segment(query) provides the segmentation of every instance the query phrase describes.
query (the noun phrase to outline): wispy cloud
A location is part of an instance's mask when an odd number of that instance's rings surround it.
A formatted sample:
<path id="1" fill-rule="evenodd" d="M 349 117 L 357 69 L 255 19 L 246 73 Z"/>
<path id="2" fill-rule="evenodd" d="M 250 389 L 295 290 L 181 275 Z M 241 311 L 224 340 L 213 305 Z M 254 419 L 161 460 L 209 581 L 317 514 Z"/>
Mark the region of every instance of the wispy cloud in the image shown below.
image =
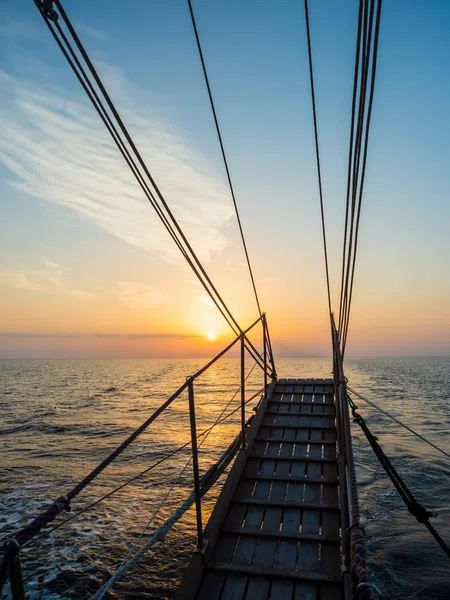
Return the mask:
<path id="1" fill-rule="evenodd" d="M 152 286 L 148 284 L 126 281 L 117 282 L 117 289 L 112 292 L 121 302 L 125 303 L 128 307 L 138 309 L 148 309 L 169 302 L 171 297 L 159 291 Z"/>
<path id="2" fill-rule="evenodd" d="M 51 269 L 59 271 L 66 271 L 69 269 L 45 257 L 40 257 L 40 262 L 45 266 Z"/>
<path id="3" fill-rule="evenodd" d="M 205 294 L 202 294 L 196 297 L 196 298 L 202 303 L 209 307 L 210 307 L 214 308 L 215 306 L 214 302 L 212 300 L 209 296 Z"/>
<path id="4" fill-rule="evenodd" d="M 0 160 L 12 174 L 9 184 L 14 188 L 47 203 L 52 203 L 71 211 L 81 219 L 93 223 L 109 233 L 160 258 L 173 262 L 183 259 L 154 213 L 93 109 L 80 93 L 80 100 L 75 99 L 72 91 L 63 91 L 51 82 L 47 65 L 41 65 L 46 75 L 44 87 L 38 79 L 22 78 L 0 70 L 3 92 L 0 98 Z M 132 89 L 134 98 L 139 96 L 121 71 L 113 66 L 97 61 L 97 65 L 114 94 L 117 104 L 157 182 L 201 260 L 208 261 L 213 254 L 222 252 L 228 243 L 226 232 L 234 215 L 226 188 L 206 159 L 191 148 L 184 138 L 174 132 L 172 126 L 155 116 L 149 117 L 151 110 L 138 106 L 126 91 Z M 13 36 L 18 24 L 9 22 L 8 33 Z"/>
<path id="5" fill-rule="evenodd" d="M 41 257 L 40 262 L 43 268 L 29 269 L 16 268 L 0 265 L 0 285 L 24 290 L 51 293 L 57 293 L 71 296 L 83 299 L 91 298 L 95 295 L 90 292 L 71 288 L 65 280 L 65 276 L 69 269 L 45 257 Z"/>

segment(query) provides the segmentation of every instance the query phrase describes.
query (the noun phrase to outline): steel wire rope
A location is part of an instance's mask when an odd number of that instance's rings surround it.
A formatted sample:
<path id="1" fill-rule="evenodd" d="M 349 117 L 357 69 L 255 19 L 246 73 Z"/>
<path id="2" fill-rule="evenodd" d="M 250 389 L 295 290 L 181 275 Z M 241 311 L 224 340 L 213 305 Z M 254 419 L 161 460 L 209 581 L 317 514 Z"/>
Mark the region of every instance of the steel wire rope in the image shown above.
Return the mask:
<path id="1" fill-rule="evenodd" d="M 355 142 L 351 159 L 352 164 L 350 168 L 351 174 L 351 208 L 349 224 L 349 233 L 348 252 L 345 258 L 346 264 L 342 322 L 345 322 L 345 316 L 347 312 L 348 300 L 348 287 L 351 258 L 353 251 L 353 244 L 355 221 L 356 202 L 358 187 L 358 176 L 360 167 L 361 145 L 363 137 L 366 95 L 367 87 L 368 62 L 370 55 L 370 34 L 373 17 L 373 0 L 370 1 L 370 7 L 368 0 L 365 0 L 362 8 L 363 17 L 362 34 L 360 60 L 358 67 L 361 71 L 355 138 Z M 343 326 L 340 318 L 340 332 Z M 370 9 L 370 17 L 367 16 Z"/>
<path id="2" fill-rule="evenodd" d="M 390 413 L 386 411 L 380 407 L 374 402 L 368 399 L 360 393 L 355 390 L 347 385 L 347 389 L 353 394 L 373 408 L 386 416 L 394 422 L 401 426 L 444 455 L 448 458 L 450 458 L 450 454 L 429 440 L 421 434 L 415 431 L 396 417 Z"/>
<path id="3" fill-rule="evenodd" d="M 363 3 L 359 2 L 359 7 L 357 37 L 355 58 L 354 77 L 352 99 L 351 119 L 350 130 L 349 150 L 347 180 L 346 206 L 344 234 L 341 281 L 339 319 L 339 331 L 341 331 L 341 321 L 343 297 L 345 269 L 345 263 L 347 239 L 347 232 L 349 213 L 351 178 L 351 167 L 352 163 L 351 158 L 353 155 L 353 149 L 356 106 L 357 91 L 359 78 L 359 61 L 360 45 L 362 26 L 362 21 Z"/>
<path id="4" fill-rule="evenodd" d="M 46 23 L 62 52 L 98 113 L 110 134 L 142 188 L 149 201 L 178 247 L 220 312 L 234 332 L 241 331 L 237 323 L 233 318 L 234 327 L 225 315 L 217 300 L 211 293 L 199 275 L 199 270 L 195 268 L 193 262 L 177 237 L 174 229 L 169 220 L 157 203 L 153 194 L 123 141 L 97 94 L 85 71 L 57 20 L 52 21 L 47 18 L 42 8 L 40 0 L 34 0 L 44 18 Z M 123 133 L 124 126 L 117 112 L 113 106 L 99 77 L 93 75 L 96 82 L 104 96 Z M 136 157 L 155 190 L 159 191 L 146 167 L 142 167 L 143 162 L 134 144 L 130 141 L 130 137 L 124 134 L 130 146 L 135 153 Z M 80 52 L 92 74 L 91 66 L 87 53 Z M 57 30 L 63 40 L 63 46 L 50 23 L 54 23 Z M 211 283 L 211 287 L 216 293 L 220 303 L 228 310 L 225 304 Z M 184 238 L 187 247 L 193 254 L 193 250 Z M 76 35 L 74 29 L 68 26 L 69 30 L 73 37 L 72 31 Z M 58 8 L 62 9 L 60 3 Z"/>
<path id="5" fill-rule="evenodd" d="M 41 539 L 49 535 L 64 525 L 77 518 L 103 501 L 126 487 L 138 479 L 145 475 L 164 462 L 180 452 L 190 445 L 191 441 L 189 441 L 168 454 L 158 454 L 153 456 L 162 456 L 162 458 L 125 482 L 104 495 L 92 503 L 76 512 L 47 531 L 27 541 L 21 545 L 22 548 L 26 546 L 32 546 Z M 217 423 L 198 434 L 197 438 L 200 438 L 212 430 L 216 426 L 220 424 L 235 414 L 240 409 L 240 405 L 223 418 Z M 262 392 L 263 388 L 262 388 L 246 401 L 247 405 Z M 239 387 L 235 394 L 234 398 L 241 388 Z"/>
<path id="6" fill-rule="evenodd" d="M 206 86 L 215 125 L 228 182 L 233 203 L 235 210 L 240 233 L 248 267 L 256 302 L 259 314 L 262 315 L 258 294 L 244 234 L 231 177 L 230 171 L 221 133 L 210 84 L 200 40 L 197 26 L 191 0 L 187 0 L 192 23 L 198 51 L 201 63 Z"/>
<path id="7" fill-rule="evenodd" d="M 240 333 L 242 330 L 209 277 L 202 264 L 195 253 L 167 203 L 163 195 L 152 176 L 134 142 L 100 78 L 95 68 L 62 6 L 60 0 L 55 0 L 55 3 L 68 29 L 72 36 L 79 51 L 86 63 L 89 69 L 104 97 L 110 109 L 117 121 L 124 135 L 134 152 L 140 164 L 151 183 L 159 199 L 176 229 L 192 256 L 196 264 L 221 303 Z"/>
<path id="8" fill-rule="evenodd" d="M 365 177 L 367 157 L 369 135 L 372 112 L 377 63 L 379 35 L 380 23 L 381 16 L 382 0 L 379 0 L 377 8 L 372 65 L 371 82 L 369 96 L 369 101 L 367 114 L 362 167 L 361 179 L 359 193 L 358 209 L 357 213 L 355 235 L 354 250 L 350 283 L 350 289 L 348 302 L 347 319 L 345 327 L 343 352 L 345 351 L 349 322 L 352 299 L 356 258 L 358 243 L 360 219 L 361 213 L 362 199 Z"/>
<path id="9" fill-rule="evenodd" d="M 352 413 L 355 421 L 360 427 L 364 433 L 377 458 L 407 507 L 408 511 L 415 517 L 418 522 L 424 524 L 448 557 L 450 559 L 450 548 L 429 521 L 430 517 L 435 516 L 416 500 L 413 494 L 404 481 L 380 445 L 377 437 L 373 435 L 362 416 L 357 411 L 357 407 L 349 396 L 349 403 L 352 409 Z"/>
<path id="10" fill-rule="evenodd" d="M 346 202 L 346 215 L 344 235 L 344 246 L 342 270 L 340 314 L 339 315 L 339 332 L 342 332 L 342 325 L 347 303 L 347 298 L 345 294 L 346 286 L 348 283 L 348 274 L 346 267 L 352 247 L 354 218 L 355 190 L 355 166 L 357 163 L 357 158 L 360 154 L 359 150 L 361 125 L 361 104 L 363 95 L 362 91 L 364 87 L 364 76 L 365 72 L 363 67 L 366 61 L 366 49 L 368 2 L 367 0 L 360 0 L 360 5 L 358 21 L 357 48 L 355 59 L 355 72 L 352 99 L 351 132 L 352 136 L 349 143 L 348 174 Z M 346 248 L 347 235 L 348 237 L 348 247 Z M 355 104 L 352 103 L 355 98 Z"/>
<path id="11" fill-rule="evenodd" d="M 47 531 L 24 543 L 21 547 L 27 546 L 29 547 L 34 545 L 41 539 L 49 535 L 61 527 L 80 516 L 117 492 L 121 490 L 130 484 L 167 460 L 191 444 L 190 440 L 166 456 L 143 471 L 109 492 L 91 504 L 87 506 Z M 198 439 L 212 431 L 218 425 L 229 419 L 232 415 L 241 410 L 240 404 L 239 406 L 199 434 L 197 436 Z M 262 388 L 245 401 L 245 406 L 253 400 L 265 390 Z M 248 378 L 256 365 L 256 360 L 255 365 L 245 379 Z M 239 387 L 235 393 L 233 399 L 237 394 L 241 388 Z M 231 399 L 227 406 L 231 403 Z"/>
<path id="12" fill-rule="evenodd" d="M 64 510 L 70 510 L 70 502 L 75 497 L 86 487 L 126 449 L 186 388 L 189 383 L 186 381 L 178 390 L 153 412 L 147 420 L 143 423 L 123 442 L 72 489 L 65 496 L 61 496 L 23 528 L 15 534 L 14 539 L 10 538 L 5 542 L 7 546 L 0 563 L 0 593 L 8 575 L 8 566 L 23 546 L 30 540 L 38 535 L 43 528 L 47 526 Z M 193 375 L 191 379 L 195 379 L 204 372 L 222 356 L 235 345 L 238 340 L 244 340 L 247 332 L 251 330 L 262 318 L 258 319 L 216 356 Z M 257 358 L 256 363 L 261 366 Z M 259 352 L 257 351 L 258 358 L 260 358 Z"/>
<path id="13" fill-rule="evenodd" d="M 382 0 L 378 0 L 376 7 L 375 28 L 373 24 L 375 8 L 375 0 L 369 3 L 361 1 L 358 21 L 357 51 L 355 61 L 355 70 L 353 96 L 355 98 L 358 85 L 358 77 L 357 72 L 361 69 L 361 81 L 359 87 L 358 118 L 354 146 L 351 137 L 349 153 L 349 163 L 347 187 L 346 218 L 346 226 L 344 235 L 342 272 L 346 274 L 341 280 L 339 327 L 342 352 L 344 356 L 346 346 L 352 301 L 354 278 L 358 244 L 362 199 L 365 177 L 370 127 L 372 112 L 377 62 Z M 352 131 L 354 130 L 355 112 L 355 106 L 352 100 Z M 370 82 L 367 109 L 366 105 L 369 74 L 370 71 Z M 351 195 L 351 211 L 348 207 Z M 361 20 L 362 22 L 362 44 L 361 42 Z M 361 53 L 358 50 L 360 45 L 362 45 Z"/>
<path id="14" fill-rule="evenodd" d="M 143 170 L 149 179 L 158 197 L 175 229 L 169 232 L 206 291 L 233 331 L 242 333 L 242 330 L 226 304 L 217 290 L 197 256 L 193 250 L 150 173 L 122 120 L 117 110 L 111 100 L 96 70 L 89 58 L 61 4 L 58 0 L 53 0 L 46 2 L 42 0 L 35 0 L 35 3 L 63 53 L 87 93 L 89 88 L 83 80 L 83 75 L 86 80 L 86 74 L 82 68 L 82 76 L 77 72 L 74 65 L 51 25 L 55 22 L 58 32 L 64 33 L 58 24 L 58 15 L 51 6 L 54 1 L 78 49 L 111 111 Z M 147 189 L 153 198 L 153 203 L 142 185 L 141 185 L 149 200 L 166 227 L 169 220 L 162 218 L 163 213 L 160 207 L 156 208 L 157 203 L 147 184 Z M 104 107 L 99 107 L 94 101 L 93 94 L 87 94 L 106 126 L 108 121 Z M 262 359 L 252 342 L 246 338 L 245 343 L 247 350 L 254 359 Z M 125 148 L 125 144 L 118 142 L 114 136 L 114 130 L 107 126 L 109 132 L 121 151 Z M 173 234 L 175 230 L 178 234 L 193 258 L 189 258 L 186 249 L 182 248 L 180 240 L 176 240 Z M 68 46 L 71 55 L 76 56 L 65 35 L 63 33 L 65 42 Z M 142 183 L 128 161 L 127 162 L 136 178 Z M 198 266 L 194 269 L 194 263 Z"/>
<path id="15" fill-rule="evenodd" d="M 117 577 L 123 567 L 127 562 L 130 556 L 137 545 L 151 525 L 173 490 L 175 486 L 180 480 L 182 476 L 193 459 L 191 455 L 177 476 L 153 513 L 134 542 L 129 549 L 126 555 L 117 569 L 110 579 L 102 586 L 101 591 L 96 593 L 96 599 L 101 600 L 105 594 L 117 580 Z M 237 395 L 241 388 L 240 385 L 239 387 L 217 417 L 215 421 L 198 445 L 198 451 L 201 448 L 208 438 L 212 431 L 217 425 L 224 414 Z M 254 365 L 246 376 L 244 381 L 247 381 L 257 364 L 255 360 Z"/>
<path id="16" fill-rule="evenodd" d="M 324 250 L 324 255 L 326 275 L 327 293 L 328 300 L 329 314 L 332 312 L 329 273 L 327 246 L 326 237 L 325 223 L 323 199 L 322 183 L 318 134 L 316 108 L 312 55 L 311 41 L 309 19 L 308 0 L 304 0 L 307 41 L 308 49 L 309 69 L 312 105 L 314 130 L 316 157 L 320 204 L 323 242 Z"/>
<path id="17" fill-rule="evenodd" d="M 82 45 L 61 4 L 55 0 L 35 0 L 37 6 L 52 34 L 101 118 L 139 183 L 150 202 L 204 288 L 228 324 L 235 333 L 242 332 L 240 327 L 210 279 L 188 242 L 171 212 L 149 172 L 102 83 L 94 67 Z M 180 230 L 182 239 L 194 258 L 189 257 L 187 251 L 183 247 L 168 219 L 158 205 L 155 198 L 138 169 L 123 141 L 120 137 L 101 101 L 97 104 L 89 90 L 93 91 L 98 101 L 98 97 L 83 68 L 80 64 L 72 47 L 58 24 L 58 15 L 51 6 L 54 1 L 57 5 L 82 57 L 85 61 L 119 126 L 123 132 L 138 161 L 141 165 L 160 198 L 176 228 Z M 75 61 L 80 66 L 81 74 L 77 71 L 73 62 L 50 24 L 55 23 L 57 28 Z M 263 360 L 250 340 L 246 338 L 245 345 L 252 358 Z M 194 265 L 193 260 L 199 266 L 198 270 Z M 124 151 L 128 156 L 130 160 L 125 157 Z"/>

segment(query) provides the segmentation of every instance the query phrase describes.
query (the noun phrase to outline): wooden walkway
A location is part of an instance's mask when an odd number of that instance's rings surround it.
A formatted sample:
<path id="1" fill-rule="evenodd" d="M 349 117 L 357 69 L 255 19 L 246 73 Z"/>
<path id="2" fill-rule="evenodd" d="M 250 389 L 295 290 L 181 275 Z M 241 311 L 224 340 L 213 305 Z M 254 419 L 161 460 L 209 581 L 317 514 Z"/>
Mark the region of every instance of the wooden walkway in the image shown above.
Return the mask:
<path id="1" fill-rule="evenodd" d="M 261 599 L 318 600 L 340 600 L 344 597 L 341 561 L 340 515 L 338 485 L 338 466 L 336 456 L 336 430 L 333 380 L 280 379 L 276 384 L 264 405 L 245 457 L 241 462 L 235 484 L 231 494 L 224 488 L 221 496 L 229 494 L 228 499 L 218 498 L 227 505 L 212 547 L 204 557 L 205 564 L 199 569 L 199 564 L 192 561 L 177 598 L 196 598 L 200 600 L 257 600 Z M 197 582 L 192 578 L 194 569 L 200 576 Z"/>

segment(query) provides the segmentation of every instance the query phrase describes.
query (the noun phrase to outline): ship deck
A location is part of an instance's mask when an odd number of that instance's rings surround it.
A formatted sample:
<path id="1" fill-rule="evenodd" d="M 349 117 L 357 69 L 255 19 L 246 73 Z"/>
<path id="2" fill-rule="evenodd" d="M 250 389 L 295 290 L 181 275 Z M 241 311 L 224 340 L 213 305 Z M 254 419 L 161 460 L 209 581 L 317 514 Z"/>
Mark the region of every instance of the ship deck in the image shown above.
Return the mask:
<path id="1" fill-rule="evenodd" d="M 333 379 L 279 379 L 259 410 L 252 425 L 253 435 L 248 436 L 248 449 L 236 461 L 205 531 L 205 537 L 211 545 L 206 553 L 195 553 L 176 598 L 206 600 L 257 600 L 262 599 L 341 600 L 344 596 L 342 569 L 338 467 L 336 442 L 337 438 Z"/>

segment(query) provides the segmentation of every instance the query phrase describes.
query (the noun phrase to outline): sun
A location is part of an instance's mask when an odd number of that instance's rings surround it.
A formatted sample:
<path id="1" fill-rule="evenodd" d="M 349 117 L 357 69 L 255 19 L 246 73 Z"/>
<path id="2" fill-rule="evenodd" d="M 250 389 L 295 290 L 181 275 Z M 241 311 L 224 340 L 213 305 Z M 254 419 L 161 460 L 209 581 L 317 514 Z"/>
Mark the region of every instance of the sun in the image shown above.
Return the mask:
<path id="1" fill-rule="evenodd" d="M 215 340 L 216 336 L 217 335 L 213 332 L 209 332 L 207 336 L 210 341 L 211 341 Z"/>

